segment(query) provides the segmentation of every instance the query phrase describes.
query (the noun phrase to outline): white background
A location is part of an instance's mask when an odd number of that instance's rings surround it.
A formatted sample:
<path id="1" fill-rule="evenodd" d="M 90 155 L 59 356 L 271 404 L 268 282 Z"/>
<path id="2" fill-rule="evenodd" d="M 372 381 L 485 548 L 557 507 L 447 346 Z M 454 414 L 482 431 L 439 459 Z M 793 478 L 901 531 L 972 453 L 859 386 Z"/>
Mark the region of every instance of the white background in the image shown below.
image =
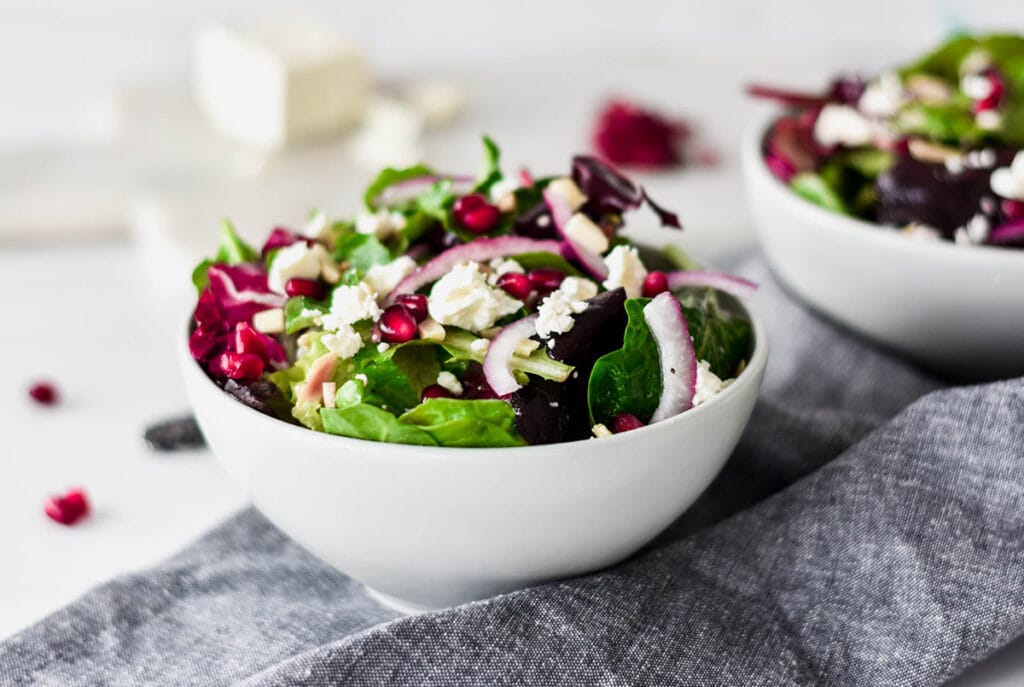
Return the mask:
<path id="1" fill-rule="evenodd" d="M 695 250 L 709 255 L 750 239 L 734 164 L 735 143 L 750 112 L 739 91 L 747 79 L 813 86 L 835 71 L 854 65 L 867 71 L 917 53 L 956 26 L 1024 28 L 1024 5 L 1019 0 L 931 3 L 867 0 L 839 3 L 816 1 L 620 2 L 567 2 L 306 3 L 308 12 L 331 20 L 363 46 L 378 76 L 396 80 L 432 71 L 460 78 L 469 90 L 469 108 L 461 125 L 430 142 L 431 157 L 471 168 L 476 164 L 475 135 L 484 128 L 501 139 L 513 160 L 548 169 L 585 144 L 589 116 L 604 94 L 619 92 L 698 118 L 702 137 L 724 153 L 721 169 L 657 177 L 649 183 L 668 204 L 681 209 Z M 147 422 L 185 408 L 172 357 L 184 307 L 158 250 L 141 251 L 125 241 L 55 246 L 6 246 L 0 232 L 0 351 L 8 368 L 0 390 L 0 637 L 10 634 L 114 574 L 149 564 L 169 555 L 245 502 L 204 452 L 162 457 L 146 452 L 140 431 Z M 95 104 L 123 84 L 182 83 L 187 79 L 193 30 L 212 18 L 244 18 L 296 8 L 294 4 L 241 1 L 65 0 L 54 2 L 0 0 L 0 173 L 20 153 L 80 144 L 105 132 Z M 96 516 L 76 528 L 61 528 L 41 516 L 44 495 L 74 484 L 85 484 L 96 505 Z M 24 388 L 37 376 L 53 376 L 67 396 L 60 408 L 40 409 L 26 402 Z M 1024 650 L 1016 649 L 963 684 L 1021 684 L 1013 665 L 1024 664 Z M 166 244 L 187 255 L 194 245 L 168 235 Z M 359 182 L 361 173 L 338 181 L 339 190 Z M 329 201 L 310 196 L 309 206 Z"/>

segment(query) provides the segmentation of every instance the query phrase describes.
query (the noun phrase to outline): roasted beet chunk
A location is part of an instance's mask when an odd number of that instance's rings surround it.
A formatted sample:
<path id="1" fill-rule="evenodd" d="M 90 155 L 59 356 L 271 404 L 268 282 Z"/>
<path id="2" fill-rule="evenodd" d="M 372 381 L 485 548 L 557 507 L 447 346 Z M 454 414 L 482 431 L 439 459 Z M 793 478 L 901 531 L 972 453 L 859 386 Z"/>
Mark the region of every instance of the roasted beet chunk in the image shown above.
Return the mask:
<path id="1" fill-rule="evenodd" d="M 253 382 L 241 383 L 232 379 L 227 379 L 223 386 L 224 391 L 248 406 L 262 413 L 288 421 L 293 422 L 290 410 L 291 406 L 278 387 L 269 381 L 261 380 Z"/>
<path id="2" fill-rule="evenodd" d="M 553 345 L 548 348 L 552 358 L 575 366 L 582 377 L 584 371 L 589 375 L 589 368 L 597 358 L 622 346 L 623 335 L 627 320 L 624 305 L 626 298 L 625 290 L 620 288 L 597 295 L 588 301 L 588 309 L 576 316 L 573 328 L 568 332 L 555 336 Z M 579 370 L 580 366 L 585 366 L 586 370 Z"/>

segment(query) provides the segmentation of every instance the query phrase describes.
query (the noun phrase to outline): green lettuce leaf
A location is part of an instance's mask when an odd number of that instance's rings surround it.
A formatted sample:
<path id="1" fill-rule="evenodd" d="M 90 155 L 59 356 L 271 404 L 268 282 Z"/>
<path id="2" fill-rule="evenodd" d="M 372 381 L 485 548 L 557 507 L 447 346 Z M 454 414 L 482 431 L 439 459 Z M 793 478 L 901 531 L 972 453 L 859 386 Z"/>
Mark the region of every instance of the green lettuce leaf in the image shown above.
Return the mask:
<path id="1" fill-rule="evenodd" d="M 289 334 L 314 326 L 316 317 L 328 312 L 329 308 L 326 304 L 315 301 L 307 297 L 290 297 L 285 306 L 285 331 Z"/>
<path id="2" fill-rule="evenodd" d="M 485 135 L 481 138 L 484 150 L 484 157 L 483 166 L 480 179 L 474 187 L 474 192 L 487 194 L 492 186 L 503 178 L 500 166 L 500 149 L 492 139 Z"/>
<path id="3" fill-rule="evenodd" d="M 422 428 L 440 445 L 458 447 L 495 447 L 524 445 L 525 441 L 515 431 L 515 412 L 509 404 L 498 399 L 474 400 L 436 398 L 428 400 L 402 415 L 399 420 L 404 423 Z"/>
<path id="4" fill-rule="evenodd" d="M 804 172 L 794 176 L 790 181 L 790 186 L 795 193 L 805 199 L 828 210 L 842 214 L 849 214 L 849 210 L 842 198 L 832 186 L 821 176 L 812 172 Z"/>
<path id="5" fill-rule="evenodd" d="M 200 294 L 209 285 L 208 274 L 209 267 L 215 264 L 236 264 L 256 262 L 260 254 L 252 247 L 239 237 L 232 223 L 225 218 L 221 220 L 221 241 L 218 251 L 213 259 L 203 259 L 194 269 L 191 276 L 194 285 Z"/>
<path id="6" fill-rule="evenodd" d="M 373 266 L 387 264 L 392 261 L 391 251 L 372 235 L 355 233 L 346 236 L 337 243 L 334 252 L 335 259 L 339 262 L 346 262 L 353 268 L 363 274 Z"/>
<path id="7" fill-rule="evenodd" d="M 543 378 L 561 382 L 565 381 L 573 371 L 573 367 L 552 359 L 547 353 L 546 349 L 542 346 L 526 357 L 513 355 L 509 365 L 513 370 L 536 375 Z M 473 349 L 472 344 L 478 337 L 464 330 L 448 327 L 446 331 L 446 336 L 441 345 L 455 360 L 468 360 L 483 362 L 486 352 L 481 352 Z"/>
<path id="8" fill-rule="evenodd" d="M 319 412 L 324 432 L 354 438 L 383 442 L 431 446 L 438 444 L 428 432 L 414 425 L 403 423 L 391 413 L 376 406 L 366 403 L 360 403 L 342 408 L 321 408 Z"/>
<path id="9" fill-rule="evenodd" d="M 372 211 L 377 210 L 380 206 L 377 202 L 379 195 L 385 190 L 394 184 L 415 178 L 434 174 L 432 168 L 419 164 L 407 168 L 399 169 L 389 167 L 382 170 L 374 181 L 369 185 L 364 194 L 364 203 L 366 208 Z"/>

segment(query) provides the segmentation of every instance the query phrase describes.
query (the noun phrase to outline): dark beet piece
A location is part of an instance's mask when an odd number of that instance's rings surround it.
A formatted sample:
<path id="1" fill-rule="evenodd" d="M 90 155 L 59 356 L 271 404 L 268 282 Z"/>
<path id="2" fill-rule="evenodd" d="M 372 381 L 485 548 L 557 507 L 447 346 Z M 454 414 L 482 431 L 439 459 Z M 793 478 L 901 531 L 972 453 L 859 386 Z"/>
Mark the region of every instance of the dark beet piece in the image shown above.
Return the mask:
<path id="1" fill-rule="evenodd" d="M 294 423 L 291 413 L 291 405 L 277 386 L 267 380 L 259 380 L 254 382 L 242 383 L 232 379 L 227 379 L 223 386 L 224 391 L 251 408 L 268 415 Z"/>
<path id="2" fill-rule="evenodd" d="M 169 452 L 202 448 L 205 444 L 205 440 L 193 415 L 163 421 L 149 426 L 145 429 L 144 438 L 150 449 L 160 452 Z"/>
<path id="3" fill-rule="evenodd" d="M 575 412 L 572 403 L 580 401 L 569 379 L 565 384 L 543 379 L 532 379 L 530 383 L 513 393 L 507 400 L 516 412 L 516 429 L 530 445 L 563 442 L 586 438 L 590 435 L 589 415 L 587 411 L 585 393 L 582 400 L 582 412 Z"/>
<path id="4" fill-rule="evenodd" d="M 515 234 L 540 240 L 551 239 L 557 240 L 560 238 L 555 227 L 549 211 L 544 203 L 540 203 L 520 214 L 514 219 L 513 228 Z"/>
<path id="5" fill-rule="evenodd" d="M 975 214 L 982 213 L 983 197 L 991 200 L 984 204 L 998 209 L 999 204 L 990 188 L 991 168 L 966 168 L 958 173 L 952 173 L 942 164 L 922 162 L 909 155 L 899 157 L 895 165 L 877 178 L 876 187 L 878 199 L 877 220 L 884 225 L 902 226 L 914 222 L 928 225 L 937 229 L 947 238 L 952 238 L 957 228 L 966 224 Z M 1007 166 L 1012 160 L 1015 152 L 1011 149 L 996 150 L 997 166 Z"/>
<path id="6" fill-rule="evenodd" d="M 437 384 L 431 384 L 424 388 L 421 395 L 421 401 L 425 401 L 434 398 L 452 398 L 453 394 L 444 387 Z"/>
<path id="7" fill-rule="evenodd" d="M 624 305 L 626 298 L 625 289 L 619 288 L 614 290 L 602 293 L 589 300 L 587 309 L 575 317 L 575 324 L 570 331 L 553 337 L 553 345 L 549 347 L 549 354 L 555 359 L 577 367 L 580 377 L 589 377 L 589 368 L 598 357 L 622 347 L 623 336 L 627 320 Z M 583 371 L 579 366 L 586 366 Z"/>

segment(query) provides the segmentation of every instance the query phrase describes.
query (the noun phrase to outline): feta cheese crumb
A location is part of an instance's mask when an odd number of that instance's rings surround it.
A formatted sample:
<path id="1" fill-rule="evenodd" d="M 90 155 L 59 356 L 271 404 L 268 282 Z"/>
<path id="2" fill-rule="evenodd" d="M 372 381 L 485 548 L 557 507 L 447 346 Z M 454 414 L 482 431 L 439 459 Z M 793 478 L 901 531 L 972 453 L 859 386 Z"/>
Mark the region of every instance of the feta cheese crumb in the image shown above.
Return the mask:
<path id="1" fill-rule="evenodd" d="M 474 352 L 480 354 L 486 353 L 489 347 L 490 342 L 487 339 L 479 338 L 471 342 L 470 349 Z"/>
<path id="2" fill-rule="evenodd" d="M 1001 129 L 1003 124 L 1003 117 L 999 111 L 992 109 L 981 111 L 975 114 L 975 123 L 979 128 L 990 131 L 997 131 Z"/>
<path id="3" fill-rule="evenodd" d="M 893 116 L 899 109 L 905 100 L 903 87 L 899 77 L 895 72 L 889 71 L 882 74 L 877 81 L 870 83 L 858 101 L 857 106 L 860 111 L 869 116 L 883 118 Z"/>
<path id="4" fill-rule="evenodd" d="M 476 262 L 464 262 L 458 264 L 434 284 L 428 298 L 428 310 L 431 317 L 441 324 L 456 326 L 476 333 L 492 327 L 498 319 L 514 313 L 523 306 L 522 302 L 511 297 L 502 290 L 494 288 L 487 283 L 487 276 Z"/>
<path id="5" fill-rule="evenodd" d="M 647 275 L 647 271 L 640 259 L 636 248 L 620 245 L 614 248 L 603 260 L 608 269 L 608 276 L 602 285 L 609 291 L 621 287 L 625 289 L 628 298 L 638 298 L 642 293 L 643 282 Z"/>
<path id="6" fill-rule="evenodd" d="M 444 388 L 455 396 L 461 396 L 463 393 L 463 387 L 459 380 L 453 373 L 446 371 L 441 371 L 437 378 L 437 384 Z"/>
<path id="7" fill-rule="evenodd" d="M 596 295 L 598 288 L 596 284 L 589 280 L 571 276 L 565 278 L 559 288 L 547 296 L 540 304 L 538 308 L 538 315 L 535 325 L 537 334 L 543 339 L 548 339 L 554 334 L 564 333 L 570 331 L 575 323 L 573 315 L 583 312 L 588 306 L 586 300 Z"/>
<path id="8" fill-rule="evenodd" d="M 593 424 L 592 431 L 594 438 L 602 438 L 612 436 L 613 434 L 607 427 L 607 426 L 601 423 Z"/>
<path id="9" fill-rule="evenodd" d="M 377 345 L 377 349 L 379 353 L 385 353 L 388 349 L 389 351 L 390 346 L 387 342 L 381 342 Z"/>
<path id="10" fill-rule="evenodd" d="M 348 359 L 354 356 L 363 346 L 363 341 L 360 335 L 349 325 L 346 324 L 339 327 L 336 331 L 324 333 L 321 338 L 321 341 L 329 350 L 337 355 L 339 359 Z"/>
<path id="11" fill-rule="evenodd" d="M 588 217 L 581 213 L 574 213 L 564 228 L 566 237 L 592 251 L 599 254 L 603 254 L 609 249 L 609 240 L 603 231 Z"/>
<path id="12" fill-rule="evenodd" d="M 322 316 L 323 328 L 331 330 L 339 329 L 343 326 L 350 325 L 363 320 L 375 320 L 380 317 L 382 311 L 377 304 L 374 291 L 364 281 L 356 285 L 341 285 L 334 290 L 330 312 Z"/>
<path id="13" fill-rule="evenodd" d="M 313 240 L 319 239 L 328 225 L 328 218 L 326 212 L 321 209 L 317 209 L 312 214 L 306 224 L 300 232 L 300 235 Z"/>
<path id="14" fill-rule="evenodd" d="M 701 360 L 698 364 L 697 369 L 696 388 L 693 400 L 693 406 L 695 407 L 706 402 L 719 393 L 727 386 L 728 382 L 724 382 L 710 370 L 710 364 L 706 361 Z"/>
<path id="15" fill-rule="evenodd" d="M 853 147 L 867 144 L 871 142 L 873 135 L 873 128 L 870 120 L 853 108 L 845 105 L 827 104 L 821 111 L 815 123 L 814 134 L 817 141 L 825 146 L 842 145 Z"/>
<path id="16" fill-rule="evenodd" d="M 403 279 L 414 271 L 417 267 L 416 262 L 411 258 L 404 255 L 385 265 L 375 265 L 366 272 L 364 280 L 375 293 L 378 298 L 382 298 L 389 294 L 398 284 Z"/>
<path id="17" fill-rule="evenodd" d="M 277 293 L 284 294 L 287 282 L 293 278 L 310 279 L 318 279 L 325 265 L 334 263 L 323 245 L 317 243 L 311 247 L 302 240 L 278 250 L 271 262 L 268 272 L 268 288 Z"/>
<path id="18" fill-rule="evenodd" d="M 396 231 L 405 227 L 406 223 L 405 217 L 400 213 L 382 209 L 374 213 L 362 212 L 356 217 L 355 228 L 358 233 L 371 235 L 380 240 L 388 240 Z"/>
<path id="19" fill-rule="evenodd" d="M 504 177 L 493 184 L 490 189 L 490 200 L 503 212 L 511 212 L 516 208 L 515 192 L 520 186 L 515 178 Z"/>
<path id="20" fill-rule="evenodd" d="M 570 209 L 574 212 L 586 202 L 587 198 L 572 179 L 568 177 L 562 177 L 551 180 L 546 188 L 548 192 L 556 195 L 563 199 L 568 205 Z"/>
<path id="21" fill-rule="evenodd" d="M 993 192 L 1004 198 L 1018 200 L 1024 200 L 1024 151 L 1020 151 L 1015 156 L 1010 166 L 998 168 L 992 172 L 990 179 L 990 185 Z"/>

